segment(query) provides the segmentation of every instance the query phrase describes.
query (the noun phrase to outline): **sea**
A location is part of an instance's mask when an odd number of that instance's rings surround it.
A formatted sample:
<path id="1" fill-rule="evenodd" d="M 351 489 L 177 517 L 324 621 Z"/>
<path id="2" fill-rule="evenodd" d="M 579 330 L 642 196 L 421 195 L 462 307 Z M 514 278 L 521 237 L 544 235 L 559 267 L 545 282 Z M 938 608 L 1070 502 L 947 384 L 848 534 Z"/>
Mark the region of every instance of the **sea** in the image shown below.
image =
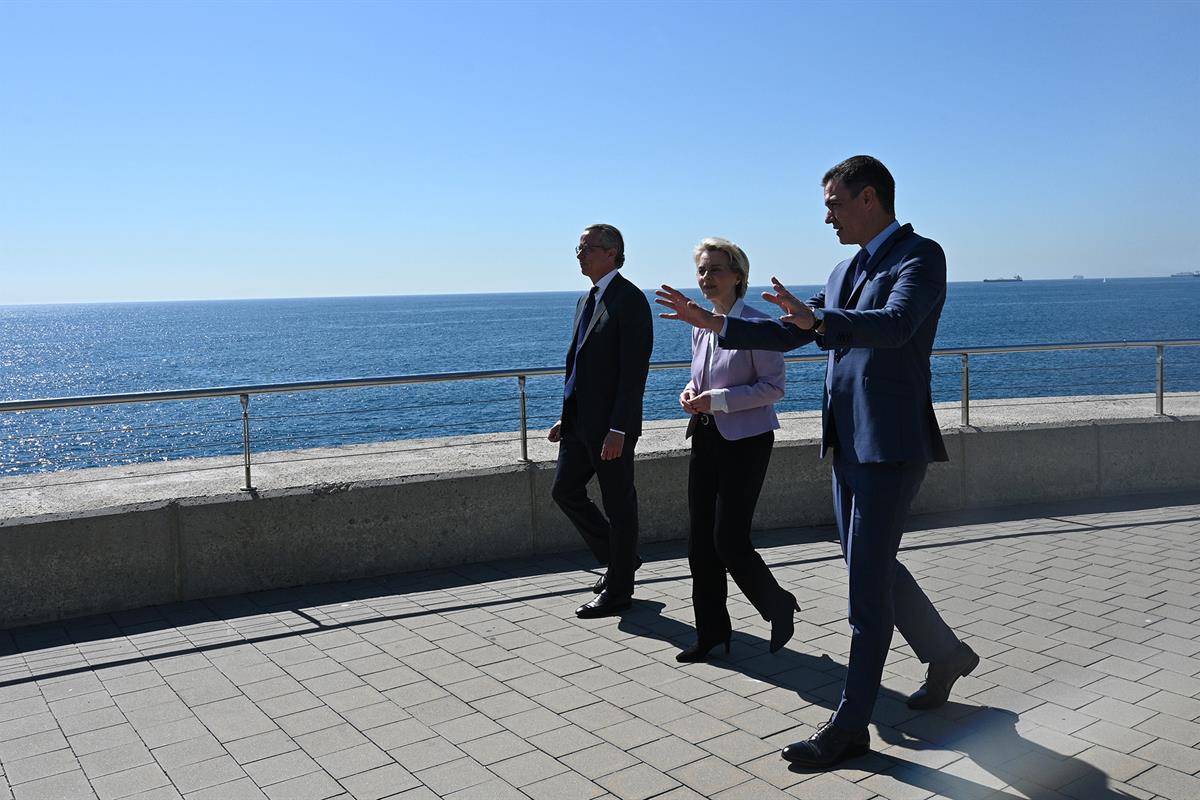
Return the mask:
<path id="1" fill-rule="evenodd" d="M 332 379 L 563 367 L 577 292 L 0 306 L 0 401 Z M 935 347 L 946 348 L 1025 344 L 1200 339 L 1200 278 L 1161 278 L 950 283 Z M 517 431 L 520 420 L 516 378 L 254 395 L 249 408 L 255 453 L 407 439 Z M 241 453 L 241 405 L 236 397 L 0 413 L 0 476 Z M 971 357 L 971 398 L 1045 397 L 1152 392 L 1157 378 L 1154 348 L 981 355 Z M 792 364 L 780 411 L 819 409 L 823 364 Z M 687 378 L 685 370 L 655 370 L 647 383 L 646 419 L 681 417 L 676 398 Z M 546 429 L 558 416 L 562 375 L 527 379 L 528 427 Z M 1166 391 L 1200 391 L 1200 347 L 1166 348 Z M 655 318 L 653 362 L 682 361 L 690 358 L 689 331 L 682 323 Z M 934 401 L 957 401 L 961 394 L 959 357 L 933 358 Z M 752 289 L 747 301 L 767 311 L 774 310 Z M 792 287 L 804 298 L 820 287 Z M 794 354 L 820 354 L 810 346 Z"/>

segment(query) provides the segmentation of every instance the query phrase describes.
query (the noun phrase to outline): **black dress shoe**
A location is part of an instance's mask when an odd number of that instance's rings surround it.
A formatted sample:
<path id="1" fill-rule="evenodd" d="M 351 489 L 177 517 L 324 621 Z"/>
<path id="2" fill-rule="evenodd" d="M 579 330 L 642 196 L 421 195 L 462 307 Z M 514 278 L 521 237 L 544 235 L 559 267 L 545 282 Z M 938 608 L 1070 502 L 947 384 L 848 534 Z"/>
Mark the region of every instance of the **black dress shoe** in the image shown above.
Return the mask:
<path id="1" fill-rule="evenodd" d="M 865 754 L 870 751 L 870 738 L 867 730 L 855 731 L 835 726 L 832 719 L 821 725 L 809 739 L 791 744 L 783 749 L 782 756 L 785 760 L 802 767 L 821 768 L 830 767 L 846 759 Z"/>
<path id="2" fill-rule="evenodd" d="M 596 618 L 615 615 L 630 608 L 632 604 L 631 597 L 618 598 L 614 596 L 606 590 L 599 594 L 592 600 L 576 609 L 576 617 L 583 619 Z"/>
<path id="3" fill-rule="evenodd" d="M 947 700 L 953 685 L 959 677 L 969 674 L 979 663 L 979 657 L 966 643 L 961 643 L 952 655 L 943 661 L 929 663 L 925 683 L 908 698 L 907 704 L 910 709 L 920 710 L 936 708 L 944 704 Z"/>
<path id="4" fill-rule="evenodd" d="M 772 627 L 769 651 L 774 654 L 784 647 L 794 634 L 794 626 L 793 613 L 801 611 L 796 598 L 790 592 L 783 592 L 783 597 L 778 610 L 771 619 Z"/>
<path id="5" fill-rule="evenodd" d="M 717 637 L 704 636 L 698 638 L 696 643 L 676 655 L 677 662 L 686 663 L 693 663 L 706 661 L 709 652 L 718 645 L 724 643 L 726 655 L 730 652 L 731 632 L 727 632 L 721 636 Z"/>

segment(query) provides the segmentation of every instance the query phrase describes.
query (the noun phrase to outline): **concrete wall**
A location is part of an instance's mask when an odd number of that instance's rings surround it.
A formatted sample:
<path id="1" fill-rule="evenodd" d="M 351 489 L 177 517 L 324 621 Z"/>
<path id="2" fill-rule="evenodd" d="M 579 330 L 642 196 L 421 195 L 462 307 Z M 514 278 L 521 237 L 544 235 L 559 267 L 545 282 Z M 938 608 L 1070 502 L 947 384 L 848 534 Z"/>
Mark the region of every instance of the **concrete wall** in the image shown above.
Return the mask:
<path id="1" fill-rule="evenodd" d="M 582 543 L 550 500 L 552 462 L 418 477 L 272 491 L 256 496 L 238 493 L 77 513 L 7 519 L 0 523 L 0 628 L 168 602 L 288 586 L 372 576 L 479 561 L 579 549 Z M 914 508 L 916 513 L 1200 487 L 1200 418 L 1161 417 L 1126 421 L 960 430 L 946 434 L 951 463 L 932 465 Z M 810 441 L 777 444 L 755 522 L 760 529 L 832 524 L 829 468 Z M 686 536 L 686 450 L 640 457 L 637 466 L 643 538 L 649 542 Z"/>

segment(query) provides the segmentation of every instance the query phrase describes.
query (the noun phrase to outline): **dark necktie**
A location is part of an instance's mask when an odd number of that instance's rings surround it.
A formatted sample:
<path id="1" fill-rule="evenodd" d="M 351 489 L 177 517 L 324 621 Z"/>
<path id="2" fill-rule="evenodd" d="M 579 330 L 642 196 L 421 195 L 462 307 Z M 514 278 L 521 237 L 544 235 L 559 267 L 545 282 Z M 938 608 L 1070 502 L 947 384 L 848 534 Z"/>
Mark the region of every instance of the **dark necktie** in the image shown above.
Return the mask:
<path id="1" fill-rule="evenodd" d="M 866 266 L 870 259 L 869 251 L 864 247 L 856 254 L 853 271 L 852 286 L 857 285 L 860 277 L 865 272 Z"/>
<path id="2" fill-rule="evenodd" d="M 575 384 L 575 373 L 574 369 L 576 358 L 576 354 L 582 339 L 586 332 L 594 312 L 596 295 L 598 291 L 598 286 L 593 286 L 584 305 L 567 360 L 566 367 L 566 377 L 564 387 L 564 398 L 570 398 L 574 392 Z"/>

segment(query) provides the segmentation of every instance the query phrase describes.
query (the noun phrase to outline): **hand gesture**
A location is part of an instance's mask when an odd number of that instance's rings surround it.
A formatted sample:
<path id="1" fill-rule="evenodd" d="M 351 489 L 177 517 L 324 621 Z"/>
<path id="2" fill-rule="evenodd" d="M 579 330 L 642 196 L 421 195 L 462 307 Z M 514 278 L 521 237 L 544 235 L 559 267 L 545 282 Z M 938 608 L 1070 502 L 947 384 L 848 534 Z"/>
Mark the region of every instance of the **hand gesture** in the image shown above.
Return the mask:
<path id="1" fill-rule="evenodd" d="M 656 291 L 657 296 L 655 302 L 670 309 L 672 313 L 660 313 L 660 318 L 680 320 L 698 328 L 720 331 L 723 321 L 722 317 L 702 308 L 679 291 L 668 285 L 664 284 L 661 289 Z"/>
<path id="2" fill-rule="evenodd" d="M 791 293 L 776 277 L 772 276 L 771 281 L 775 293 L 767 292 L 762 293 L 763 299 L 778 306 L 786 312 L 779 319 L 786 324 L 791 324 L 803 330 L 811 330 L 815 325 L 815 319 L 810 308 Z"/>
<path id="3" fill-rule="evenodd" d="M 555 422 L 549 430 L 547 437 L 548 441 L 555 443 L 559 442 L 561 438 L 561 420 Z"/>
<path id="4" fill-rule="evenodd" d="M 690 404 L 695 396 L 695 392 L 689 387 L 683 390 L 679 397 L 680 404 L 684 411 L 688 413 L 695 413 Z"/>

